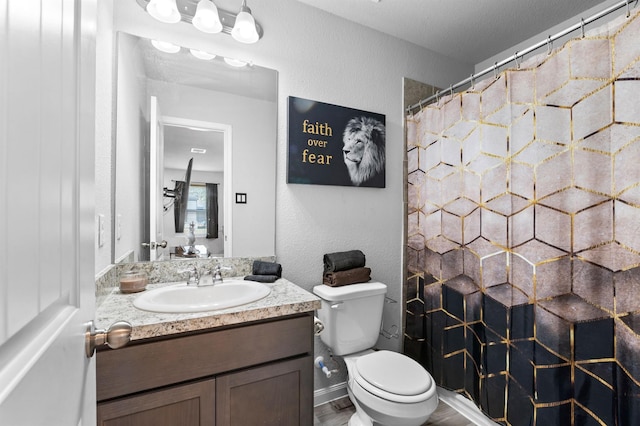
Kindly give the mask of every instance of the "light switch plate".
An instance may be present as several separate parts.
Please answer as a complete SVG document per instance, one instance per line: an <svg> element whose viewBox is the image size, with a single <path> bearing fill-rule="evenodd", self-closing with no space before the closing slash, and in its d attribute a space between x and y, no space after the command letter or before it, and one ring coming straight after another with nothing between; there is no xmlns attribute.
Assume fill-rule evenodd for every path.
<svg viewBox="0 0 640 426"><path fill-rule="evenodd" d="M247 202L247 193L235 193L236 201L237 204L246 204Z"/></svg>

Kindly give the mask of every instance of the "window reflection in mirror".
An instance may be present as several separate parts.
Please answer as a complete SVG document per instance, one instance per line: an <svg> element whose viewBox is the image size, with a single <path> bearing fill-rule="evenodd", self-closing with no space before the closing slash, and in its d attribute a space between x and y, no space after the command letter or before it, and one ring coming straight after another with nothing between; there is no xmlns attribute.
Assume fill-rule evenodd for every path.
<svg viewBox="0 0 640 426"><path fill-rule="evenodd" d="M217 221L219 216L215 215L209 216L208 213L212 213L212 211L207 209L207 203L213 201L207 197L206 184L200 183L192 183L190 186L189 197L186 210L186 215L184 223L185 228L189 228L190 224L194 222L194 233L196 237L206 237L207 233L207 223L213 221ZM217 194L214 201L217 205ZM212 184L216 186L216 195L217 193L217 184Z"/></svg>

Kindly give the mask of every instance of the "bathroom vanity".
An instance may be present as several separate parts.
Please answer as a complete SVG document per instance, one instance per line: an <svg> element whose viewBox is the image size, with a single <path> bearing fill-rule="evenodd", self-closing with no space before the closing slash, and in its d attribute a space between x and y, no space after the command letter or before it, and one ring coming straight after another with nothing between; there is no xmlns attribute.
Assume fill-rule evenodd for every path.
<svg viewBox="0 0 640 426"><path fill-rule="evenodd" d="M132 303L136 295L124 295L115 290L99 308L97 318L99 327L106 327L117 319L132 323L132 341L120 350L102 349L97 352L97 377L98 425L161 424L174 425L311 425L313 421L313 311L321 306L317 298L286 280L281 279L272 284L271 295L254 303L223 310L188 314L165 314L142 311L134 308Z"/></svg>

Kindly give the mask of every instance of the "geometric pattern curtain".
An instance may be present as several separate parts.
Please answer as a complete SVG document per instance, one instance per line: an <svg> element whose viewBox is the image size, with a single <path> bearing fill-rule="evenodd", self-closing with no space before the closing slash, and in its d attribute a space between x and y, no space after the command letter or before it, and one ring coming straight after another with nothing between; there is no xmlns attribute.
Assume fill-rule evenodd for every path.
<svg viewBox="0 0 640 426"><path fill-rule="evenodd" d="M571 40L560 48L544 52L475 85L467 91L449 96L407 118L408 202L405 352L425 365L439 385L468 396L493 420L508 425L640 425L640 16L637 11Z"/></svg>

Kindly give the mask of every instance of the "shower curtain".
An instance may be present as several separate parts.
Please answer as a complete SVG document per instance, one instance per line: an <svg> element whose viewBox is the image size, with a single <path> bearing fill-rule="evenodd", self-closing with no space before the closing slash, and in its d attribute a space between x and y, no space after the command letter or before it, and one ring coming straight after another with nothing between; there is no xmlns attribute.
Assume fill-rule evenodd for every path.
<svg viewBox="0 0 640 426"><path fill-rule="evenodd" d="M463 93L450 95L407 118L407 259L405 352L425 365L440 386L465 394L496 422L512 425L640 425L640 17L637 11L571 40L560 48L548 50L478 83Z"/></svg>

